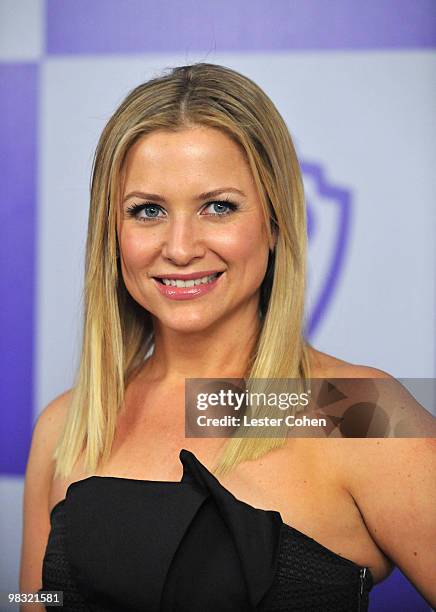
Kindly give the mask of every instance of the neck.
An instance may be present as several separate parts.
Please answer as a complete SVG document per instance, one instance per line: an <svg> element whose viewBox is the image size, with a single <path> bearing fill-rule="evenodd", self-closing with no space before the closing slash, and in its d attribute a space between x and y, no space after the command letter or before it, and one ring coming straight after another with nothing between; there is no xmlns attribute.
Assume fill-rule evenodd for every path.
<svg viewBox="0 0 436 612"><path fill-rule="evenodd" d="M155 320L155 341L153 353L145 364L144 369L152 380L161 381L183 382L185 378L218 378L231 377L236 378L244 376L251 353L255 345L261 327L261 323L256 308L249 313L247 308L244 313L236 313L230 317L205 330L192 333L183 333L160 326Z"/></svg>

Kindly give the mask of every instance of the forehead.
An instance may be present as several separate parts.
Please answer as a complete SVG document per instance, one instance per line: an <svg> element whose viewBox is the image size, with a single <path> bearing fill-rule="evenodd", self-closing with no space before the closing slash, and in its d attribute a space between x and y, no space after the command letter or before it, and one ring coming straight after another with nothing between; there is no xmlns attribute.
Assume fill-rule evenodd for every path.
<svg viewBox="0 0 436 612"><path fill-rule="evenodd" d="M167 183L169 179L182 179L186 181L205 179L217 181L224 180L245 183L246 188L252 181L251 171L242 148L229 136L219 129L201 126L197 126L175 132L160 130L155 131L140 138L129 150L123 166L123 175L125 184L139 181L150 180Z"/></svg>

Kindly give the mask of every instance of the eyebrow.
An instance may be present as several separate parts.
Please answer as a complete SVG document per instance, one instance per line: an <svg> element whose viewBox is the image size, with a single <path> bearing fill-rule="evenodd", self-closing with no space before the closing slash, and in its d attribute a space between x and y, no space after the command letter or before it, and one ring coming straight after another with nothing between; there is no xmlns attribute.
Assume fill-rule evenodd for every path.
<svg viewBox="0 0 436 612"><path fill-rule="evenodd" d="M242 191L234 187L223 187L208 192L204 192L200 194L193 199L198 200L202 200L214 197L219 195L225 192L231 192L236 193L246 198L246 194ZM165 199L161 196L157 194L148 193L139 191L133 191L126 195L123 199L123 204L132 197L139 197L151 200L158 202L165 202Z"/></svg>

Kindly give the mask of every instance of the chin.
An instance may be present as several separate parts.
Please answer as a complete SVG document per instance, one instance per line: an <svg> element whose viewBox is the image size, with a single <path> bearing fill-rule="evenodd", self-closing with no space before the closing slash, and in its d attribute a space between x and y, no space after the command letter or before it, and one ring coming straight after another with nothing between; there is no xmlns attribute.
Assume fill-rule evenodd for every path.
<svg viewBox="0 0 436 612"><path fill-rule="evenodd" d="M156 317L158 323L162 328L171 330L172 331L186 334L204 332L218 321L218 317L213 317L203 315L191 313L183 316L182 315L168 318L160 316L161 317Z"/></svg>

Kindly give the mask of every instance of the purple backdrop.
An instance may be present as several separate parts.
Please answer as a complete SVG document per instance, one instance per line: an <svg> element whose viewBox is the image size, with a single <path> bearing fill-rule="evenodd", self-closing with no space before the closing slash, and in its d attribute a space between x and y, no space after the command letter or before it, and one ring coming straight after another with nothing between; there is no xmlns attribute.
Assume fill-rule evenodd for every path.
<svg viewBox="0 0 436 612"><path fill-rule="evenodd" d="M1 358L0 392L3 409L0 433L0 468L2 473L22 474L25 469L33 421L33 377L36 252L36 153L38 65L24 64L0 64L0 215L0 250L1 306L0 310Z"/></svg>
<svg viewBox="0 0 436 612"><path fill-rule="evenodd" d="M352 0L278 0L269 3L264 0L185 0L181 2L170 1L130 0L123 2L116 0L65 0L47 3L47 50L48 54L117 53L195 51L252 51L332 49L411 48L435 47L436 43L435 4L433 0L367 0L363 3Z"/></svg>

